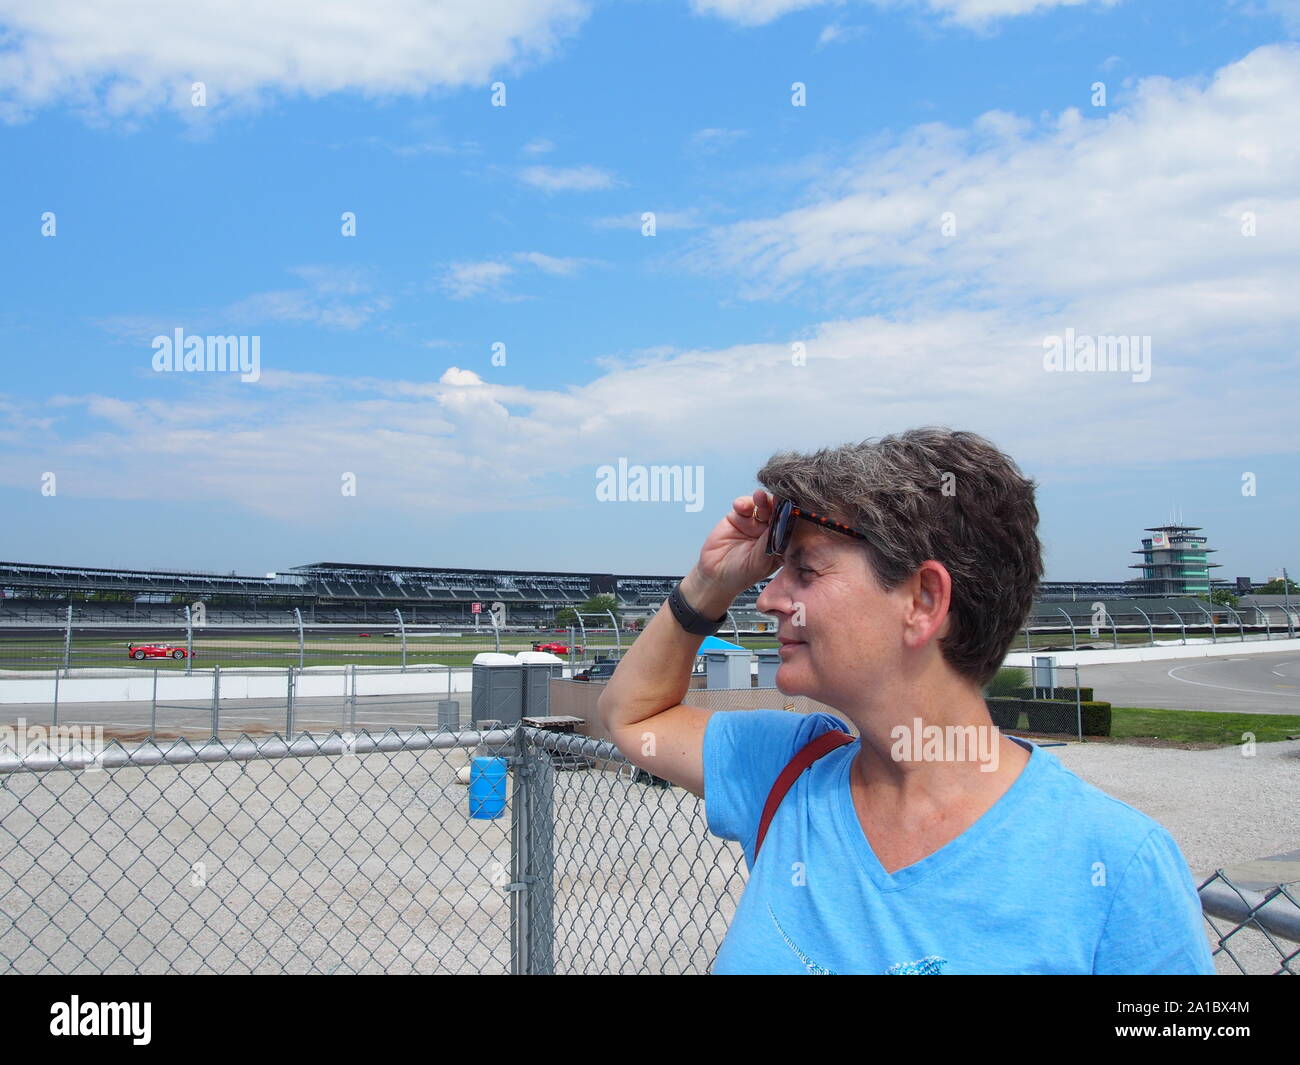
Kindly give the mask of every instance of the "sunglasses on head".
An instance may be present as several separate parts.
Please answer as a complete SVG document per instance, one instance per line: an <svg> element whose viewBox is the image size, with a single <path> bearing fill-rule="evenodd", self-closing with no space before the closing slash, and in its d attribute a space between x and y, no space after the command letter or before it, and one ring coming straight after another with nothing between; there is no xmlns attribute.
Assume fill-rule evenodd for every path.
<svg viewBox="0 0 1300 1065"><path fill-rule="evenodd" d="M857 530L824 516L797 506L790 499L779 500L771 519L766 550L767 555L784 555L792 536L796 518L807 520L825 528L872 543L871 538Z"/></svg>

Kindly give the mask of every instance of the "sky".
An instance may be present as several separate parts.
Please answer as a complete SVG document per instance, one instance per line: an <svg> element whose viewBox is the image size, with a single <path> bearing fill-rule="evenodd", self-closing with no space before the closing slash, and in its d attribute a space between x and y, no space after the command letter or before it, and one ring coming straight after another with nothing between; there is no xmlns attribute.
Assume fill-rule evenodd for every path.
<svg viewBox="0 0 1300 1065"><path fill-rule="evenodd" d="M983 433L1036 480L1048 580L1126 579L1144 528L1177 518L1206 530L1222 579L1300 571L1296 398L1300 372L1300 0L367 0L191 0L0 0L0 560L262 574L316 561L659 574L687 573L708 534L774 451L810 451L931 424ZM681 466L693 490L652 502L600 490L619 466ZM167 361L179 338L244 337L244 371ZM1129 357L1102 368L1050 359L1055 337L1074 352L1126 338Z"/></svg>

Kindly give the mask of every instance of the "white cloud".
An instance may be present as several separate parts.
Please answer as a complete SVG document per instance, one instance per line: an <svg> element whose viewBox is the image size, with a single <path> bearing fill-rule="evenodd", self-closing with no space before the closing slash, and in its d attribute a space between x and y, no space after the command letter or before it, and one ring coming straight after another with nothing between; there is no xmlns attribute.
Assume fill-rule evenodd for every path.
<svg viewBox="0 0 1300 1065"><path fill-rule="evenodd" d="M706 224L698 211L693 208L679 211L654 211L656 230L687 229L700 228ZM640 229L644 223L640 212L630 212L623 214L598 217L591 221L593 227L603 229Z"/></svg>
<svg viewBox="0 0 1300 1065"><path fill-rule="evenodd" d="M178 326L192 333L230 334L233 326L258 325L270 322L285 322L345 330L359 329L391 306L390 298L375 291L360 271L315 265L290 267L287 272L301 279L305 285L253 293L223 307L179 309L171 312L143 314L127 313L100 317L93 320L93 324L123 344L147 346L154 337L171 333Z"/></svg>
<svg viewBox="0 0 1300 1065"><path fill-rule="evenodd" d="M688 146L694 149L704 151L717 151L729 147L747 135L747 131L743 130L720 128L703 128L693 133L688 142Z"/></svg>
<svg viewBox="0 0 1300 1065"><path fill-rule="evenodd" d="M287 520L316 521L338 505L340 473L358 476L357 505L369 512L523 510L552 504L551 480L596 467L635 439L639 455L674 454L705 465L779 447L811 448L923 424L946 424L987 434L1035 473L1085 471L1134 462L1193 461L1300 449L1300 437L1259 432L1259 396L1290 394L1298 360L1278 357L1300 324L1291 289L1253 303L1213 302L1217 280L1179 288L1184 314L1154 324L1153 376L1143 384L1119 374L1048 374L1042 370L1043 336L1071 323L1082 332L1142 311L1151 291L1135 291L1126 306L1076 307L1067 319L1050 307L1033 314L936 306L908 315L870 315L827 322L787 340L704 350L651 349L581 385L531 387L497 383L493 371L451 366L427 380L393 381L268 372L256 385L202 374L168 375L169 398L64 397L43 406L25 398L0 407L0 440L16 416L27 426L0 468L0 484L29 485L46 469L60 470L60 493L80 498L218 501ZM736 493L720 488L706 506L718 510ZM806 365L793 364L791 342L806 345ZM1265 323L1258 318L1271 302L1283 308Z"/></svg>
<svg viewBox="0 0 1300 1065"><path fill-rule="evenodd" d="M867 33L867 27L860 25L847 26L836 24L828 24L819 35L817 44L819 48L832 43L842 43L859 38Z"/></svg>
<svg viewBox="0 0 1300 1065"><path fill-rule="evenodd" d="M872 145L854 163L810 179L808 201L780 215L716 228L681 261L739 277L749 297L805 295L838 307L869 306L872 299L932 306L954 300L1001 307L1060 305L1082 300L1145 301L1144 318L1176 318L1190 285L1214 278L1221 300L1276 307L1286 283L1300 289L1300 261L1294 254L1300 219L1300 152L1290 131L1300 127L1300 47L1266 46L1219 70L1210 81L1143 78L1125 101L1083 114L1073 108L1036 124L1003 112L990 112L964 131L935 123L915 127L893 147ZM1244 213L1257 215L1257 237L1242 236ZM940 225L946 212L955 218L956 236L945 236Z"/></svg>
<svg viewBox="0 0 1300 1065"><path fill-rule="evenodd" d="M1300 0L1262 0L1264 12L1278 17L1288 32L1294 35L1300 33ZM1259 10L1252 1L1244 6L1247 13L1257 13Z"/></svg>
<svg viewBox="0 0 1300 1065"><path fill-rule="evenodd" d="M289 270L307 282L307 287L256 293L230 306L224 314L240 324L279 321L349 330L360 328L392 304L386 296L371 293L369 284L353 271L342 271L332 267L304 266Z"/></svg>
<svg viewBox="0 0 1300 1065"><path fill-rule="evenodd" d="M596 167L586 165L576 167L564 168L541 166L534 166L523 169L520 174L521 179L528 184L548 192L563 191L597 191L615 187L618 183L616 179L606 171Z"/></svg>
<svg viewBox="0 0 1300 1065"><path fill-rule="evenodd" d="M823 5L828 0L691 0L691 7L696 13L714 15L749 26L763 25L795 11Z"/></svg>
<svg viewBox="0 0 1300 1065"><path fill-rule="evenodd" d="M372 0L360 5L351 0L192 0L181 3L137 0L91 3L80 0L0 0L0 18L8 30L0 58L0 114L12 118L64 100L108 116L144 112L167 106L189 111L192 81L206 83L210 108L232 99L249 100L267 92L316 96L349 90L369 94L423 94L432 90L480 87L492 74L549 58L562 40L576 31L590 11L589 0Z"/></svg>
<svg viewBox="0 0 1300 1065"><path fill-rule="evenodd" d="M581 258L572 257L568 258L557 258L537 252L516 253L516 259L534 266L543 272L548 274L562 276L571 276L579 270L586 261Z"/></svg>
<svg viewBox="0 0 1300 1065"><path fill-rule="evenodd" d="M671 454L699 464L852 440L922 424L947 424L987 434L1037 476L1089 475L1141 463L1214 461L1300 451L1300 438L1261 420L1261 402L1292 393L1299 364L1300 151L1289 131L1300 127L1300 47L1274 46L1257 50L1206 79L1147 79L1102 118L1069 111L1044 124L993 111L967 130L920 126L892 149L864 151L857 163L809 180L818 197L780 216L717 229L701 252L751 283L803 294L837 290L865 301L911 297L900 309L845 311L843 299L825 321L787 337L697 351L649 345L626 360L590 353L604 371L586 384L510 385L484 362L399 381L267 371L256 385L200 374L167 374L164 399L87 396L0 402L0 439L17 440L0 466L0 483L31 486L45 469L60 470L60 494L130 499L206 499L307 522L336 512L340 471L358 473L358 504L407 511L527 509L550 505L547 482L592 469L634 439L641 455ZM1042 340L1068 327L1080 334L1143 334L1152 337L1152 374L1146 383L1120 373L1046 373ZM950 207L958 214L958 237L944 242L937 217ZM528 268L533 253L520 253L492 266L507 272ZM1256 212L1258 236L1241 235L1244 211ZM719 511L735 492L720 489L705 505ZM807 348L806 366L791 358L796 341ZM359 343L357 365L370 365Z"/></svg>
<svg viewBox="0 0 1300 1065"><path fill-rule="evenodd" d="M523 146L522 151L524 154L536 155L544 154L555 149L555 144L551 141L545 138L536 138Z"/></svg>
<svg viewBox="0 0 1300 1065"><path fill-rule="evenodd" d="M1121 0L871 0L877 7L894 8L901 6L916 6L945 17L945 21L968 26L980 26L1001 18L1029 15L1059 7L1068 7L1091 4L1101 7L1113 6ZM745 25L753 26L764 25L793 12L831 3L835 6L843 6L845 0L691 0L692 8L698 13L714 15ZM1283 4L1289 0L1272 0Z"/></svg>
<svg viewBox="0 0 1300 1065"><path fill-rule="evenodd" d="M494 260L454 263L443 272L441 283L443 290L454 299L467 299L486 294L508 299L512 298L505 293L505 282L519 271L517 264L532 267L550 276L572 276L594 260L576 257L562 258L535 252L516 252L510 257L513 262Z"/></svg>
<svg viewBox="0 0 1300 1065"><path fill-rule="evenodd" d="M502 282L514 272L514 267L506 263L490 261L452 263L446 270L442 278L442 287L454 299L467 299L489 292L499 291Z"/></svg>

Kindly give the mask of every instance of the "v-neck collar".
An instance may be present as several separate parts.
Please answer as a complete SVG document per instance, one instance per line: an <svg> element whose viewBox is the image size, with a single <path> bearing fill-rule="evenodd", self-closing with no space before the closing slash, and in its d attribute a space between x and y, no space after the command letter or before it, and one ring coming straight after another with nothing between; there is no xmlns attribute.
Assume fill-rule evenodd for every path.
<svg viewBox="0 0 1300 1065"><path fill-rule="evenodd" d="M1006 819L1021 801L1043 769L1047 756L1037 746L1014 737L1007 737L1029 751L1029 759L1006 792L966 830L933 853L890 874L886 871L871 847L856 813L851 790L851 767L861 748L861 739L843 748L847 755L841 758L835 789L839 801L834 804L842 832L872 881L883 890L898 890L923 879L971 849Z"/></svg>

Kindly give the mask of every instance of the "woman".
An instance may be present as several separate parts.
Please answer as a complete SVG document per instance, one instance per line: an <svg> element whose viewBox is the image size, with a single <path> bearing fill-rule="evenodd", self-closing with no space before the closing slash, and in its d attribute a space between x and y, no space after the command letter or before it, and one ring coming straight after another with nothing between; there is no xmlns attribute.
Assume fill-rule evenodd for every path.
<svg viewBox="0 0 1300 1065"><path fill-rule="evenodd" d="M1042 569L1033 482L987 440L973 433L927 428L808 454L779 453L757 475L765 489L737 500L703 545L698 562L629 650L599 700L599 713L609 734L633 763L704 798L710 832L743 844L751 875L715 963L714 973L1214 973L1191 873L1171 836L1157 822L1078 778L1046 751L995 730L980 691L996 672L1029 610ZM779 618L779 689L830 705L856 726L860 738L822 754L799 774L777 807L756 856L762 810L779 773L811 739L845 725L833 715L776 711L716 712L682 703L700 642L724 617L733 599L781 566L758 599L758 610Z"/></svg>

